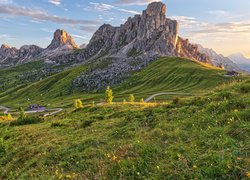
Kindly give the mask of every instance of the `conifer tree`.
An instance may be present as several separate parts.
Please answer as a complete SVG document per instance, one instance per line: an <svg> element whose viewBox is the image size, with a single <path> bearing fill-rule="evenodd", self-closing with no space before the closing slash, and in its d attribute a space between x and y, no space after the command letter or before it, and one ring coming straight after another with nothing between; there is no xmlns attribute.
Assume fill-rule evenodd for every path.
<svg viewBox="0 0 250 180"><path fill-rule="evenodd" d="M135 98L133 94L130 94L129 97L129 102L133 103L134 101L135 103Z"/></svg>
<svg viewBox="0 0 250 180"><path fill-rule="evenodd" d="M108 87L107 85L106 94L105 92L106 96L106 101L109 105L110 104L113 102L113 97L114 99L112 90L109 85Z"/></svg>

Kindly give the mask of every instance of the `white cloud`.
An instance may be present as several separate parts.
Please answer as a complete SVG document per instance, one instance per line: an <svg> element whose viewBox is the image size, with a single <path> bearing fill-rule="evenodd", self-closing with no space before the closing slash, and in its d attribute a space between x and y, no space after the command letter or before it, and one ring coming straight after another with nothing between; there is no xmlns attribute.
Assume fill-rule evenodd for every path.
<svg viewBox="0 0 250 180"><path fill-rule="evenodd" d="M99 22L90 20L76 20L63 17L60 17L55 15L51 15L44 11L41 11L41 10L24 7L15 6L7 5L0 5L0 14L5 14L13 16L20 16L29 17L35 20L44 21L48 21L59 24L78 25L82 25L82 24L86 25L87 24L91 25L95 25L99 24Z"/></svg>
<svg viewBox="0 0 250 180"><path fill-rule="evenodd" d="M89 39L87 37L81 36L82 35L71 34L72 37L80 39Z"/></svg>
<svg viewBox="0 0 250 180"><path fill-rule="evenodd" d="M206 12L209 14L217 17L220 18L228 17L230 14L228 11L220 10L214 10Z"/></svg>
<svg viewBox="0 0 250 180"><path fill-rule="evenodd" d="M49 0L48 2L55 5L60 5L61 4L61 0Z"/></svg>
<svg viewBox="0 0 250 180"><path fill-rule="evenodd" d="M91 11L106 12L111 10L115 10L127 13L134 14L140 14L140 13L135 11L121 8L114 6L109 4L101 3L90 2L90 6L86 7L85 10Z"/></svg>
<svg viewBox="0 0 250 180"><path fill-rule="evenodd" d="M146 5L152 2L160 1L160 2L163 0L118 0L114 2L114 4L119 5Z"/></svg>
<svg viewBox="0 0 250 180"><path fill-rule="evenodd" d="M11 40L15 39L15 38L7 34L0 34L0 39L5 40Z"/></svg>
<svg viewBox="0 0 250 180"><path fill-rule="evenodd" d="M0 4L12 4L13 2L13 0L0 0Z"/></svg>

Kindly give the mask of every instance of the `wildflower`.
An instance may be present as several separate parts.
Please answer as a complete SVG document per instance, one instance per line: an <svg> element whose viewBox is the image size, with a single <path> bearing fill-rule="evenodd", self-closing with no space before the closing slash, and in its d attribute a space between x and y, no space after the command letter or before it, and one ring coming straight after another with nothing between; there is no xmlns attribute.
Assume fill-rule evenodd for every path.
<svg viewBox="0 0 250 180"><path fill-rule="evenodd" d="M111 157L109 153L105 155L108 157L109 159Z"/></svg>
<svg viewBox="0 0 250 180"><path fill-rule="evenodd" d="M117 158L114 154L112 158L113 161L117 160Z"/></svg>
<svg viewBox="0 0 250 180"><path fill-rule="evenodd" d="M249 178L250 176L250 172L247 172L246 176Z"/></svg>
<svg viewBox="0 0 250 180"><path fill-rule="evenodd" d="M160 169L159 165L158 167L157 165L157 169Z"/></svg>
<svg viewBox="0 0 250 180"><path fill-rule="evenodd" d="M71 175L66 175L66 179L67 178L71 179Z"/></svg>
<svg viewBox="0 0 250 180"><path fill-rule="evenodd" d="M194 170L198 168L197 167L196 165L193 165L193 168Z"/></svg>
<svg viewBox="0 0 250 180"><path fill-rule="evenodd" d="M236 160L241 160L243 158L237 157Z"/></svg>
<svg viewBox="0 0 250 180"><path fill-rule="evenodd" d="M140 174L140 172L137 172L138 177Z"/></svg>

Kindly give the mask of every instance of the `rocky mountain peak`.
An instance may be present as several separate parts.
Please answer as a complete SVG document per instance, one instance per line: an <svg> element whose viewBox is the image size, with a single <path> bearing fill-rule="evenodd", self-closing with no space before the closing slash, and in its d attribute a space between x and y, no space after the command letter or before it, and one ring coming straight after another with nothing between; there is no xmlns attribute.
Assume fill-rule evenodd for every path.
<svg viewBox="0 0 250 180"><path fill-rule="evenodd" d="M48 47L47 49L51 49L50 50L65 46L65 45L69 47L70 48L78 48L78 47L73 39L67 32L63 30L57 29L54 34L54 37L51 43Z"/></svg>
<svg viewBox="0 0 250 180"><path fill-rule="evenodd" d="M1 49L9 49L10 47L10 46L6 44L2 44L1 47Z"/></svg>
<svg viewBox="0 0 250 180"><path fill-rule="evenodd" d="M161 2L152 2L154 3L150 3L147 8L144 12L146 15L151 16L166 15L166 11L167 11L166 5Z"/></svg>

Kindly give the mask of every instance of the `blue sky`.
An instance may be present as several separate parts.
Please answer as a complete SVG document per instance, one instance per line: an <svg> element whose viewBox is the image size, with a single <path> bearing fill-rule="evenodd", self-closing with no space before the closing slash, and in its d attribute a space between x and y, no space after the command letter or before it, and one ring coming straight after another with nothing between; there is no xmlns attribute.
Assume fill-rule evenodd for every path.
<svg viewBox="0 0 250 180"><path fill-rule="evenodd" d="M46 47L50 42L53 36L53 32L58 28L63 29L72 35L78 45L88 42L95 30L104 23L108 23L117 26L123 23L129 17L141 12L152 0L0 0L0 44L5 43L19 48L23 44L36 44L42 47ZM189 38L191 42L201 44L206 47L215 49L219 53L226 55L237 52L241 52L250 58L250 1L246 0L163 0L167 5L167 17L178 20L180 32L180 37Z"/></svg>

